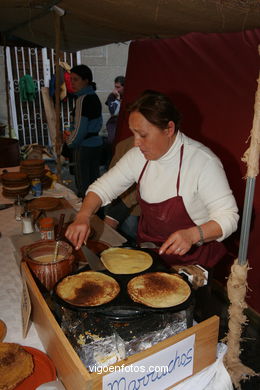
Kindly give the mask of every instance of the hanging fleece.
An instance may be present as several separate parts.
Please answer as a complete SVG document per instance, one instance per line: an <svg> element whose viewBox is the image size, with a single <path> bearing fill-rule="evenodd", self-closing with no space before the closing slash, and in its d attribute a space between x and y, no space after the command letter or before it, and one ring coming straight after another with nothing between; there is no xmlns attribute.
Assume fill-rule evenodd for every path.
<svg viewBox="0 0 260 390"><path fill-rule="evenodd" d="M37 86L30 75L27 74L20 78L19 84L19 88L21 101L25 102L27 101L31 102L35 99L37 91Z"/></svg>
<svg viewBox="0 0 260 390"><path fill-rule="evenodd" d="M71 77L69 72L65 71L64 74L64 80L66 85L67 93L69 94L73 94L74 92L73 88L72 90L71 81Z"/></svg>

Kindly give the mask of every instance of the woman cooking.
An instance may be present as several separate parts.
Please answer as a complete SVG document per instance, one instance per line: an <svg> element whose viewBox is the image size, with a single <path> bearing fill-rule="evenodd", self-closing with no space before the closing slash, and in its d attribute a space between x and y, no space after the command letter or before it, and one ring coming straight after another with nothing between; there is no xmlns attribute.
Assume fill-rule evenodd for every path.
<svg viewBox="0 0 260 390"><path fill-rule="evenodd" d="M140 98L130 106L129 126L134 136L135 147L126 153L116 165L89 187L81 208L75 220L67 229L66 237L79 249L90 233L90 218L100 207L108 204L122 193L135 182L137 183L137 196L141 209L141 213L138 229L138 242L152 242L160 247L159 253L167 264L199 264L211 268L223 257L225 250L221 241L233 233L237 228L238 216L236 203L229 185L221 162L212 151L202 144L188 137L179 130L180 115L168 97L155 91L145 91Z"/></svg>

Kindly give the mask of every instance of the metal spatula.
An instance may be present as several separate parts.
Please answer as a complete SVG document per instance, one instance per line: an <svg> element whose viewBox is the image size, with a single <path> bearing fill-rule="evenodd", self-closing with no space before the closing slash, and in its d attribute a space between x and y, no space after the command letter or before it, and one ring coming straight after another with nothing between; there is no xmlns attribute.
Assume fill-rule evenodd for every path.
<svg viewBox="0 0 260 390"><path fill-rule="evenodd" d="M94 252L84 245L82 245L81 249L83 253L86 258L91 270L98 271L102 271L106 270L106 269L100 259Z"/></svg>

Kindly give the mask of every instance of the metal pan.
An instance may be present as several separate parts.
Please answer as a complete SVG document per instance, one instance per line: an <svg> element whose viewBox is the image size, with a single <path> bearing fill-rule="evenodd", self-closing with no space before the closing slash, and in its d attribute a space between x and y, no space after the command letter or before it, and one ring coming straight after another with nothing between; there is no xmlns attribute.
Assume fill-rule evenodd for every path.
<svg viewBox="0 0 260 390"><path fill-rule="evenodd" d="M52 296L55 301L60 305L71 310L81 312L87 312L105 317L108 319L126 321L154 313L161 314L168 312L176 312L186 310L193 302L193 293L191 288L191 293L185 302L171 307L163 308L154 308L134 302L129 296L127 292L127 282L132 279L135 275L121 275L123 276L112 274L107 271L102 271L106 274L113 277L120 285L120 293L110 302L97 306L80 306L74 305L65 301L56 294L56 290L58 283L62 281L63 279L58 282L53 289ZM89 267L85 267L73 274L75 274L89 270Z"/></svg>

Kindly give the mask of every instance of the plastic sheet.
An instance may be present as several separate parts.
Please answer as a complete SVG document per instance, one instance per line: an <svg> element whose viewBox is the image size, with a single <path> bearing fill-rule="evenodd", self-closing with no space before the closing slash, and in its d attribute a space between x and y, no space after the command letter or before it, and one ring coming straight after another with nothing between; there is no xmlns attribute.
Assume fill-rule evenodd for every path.
<svg viewBox="0 0 260 390"><path fill-rule="evenodd" d="M175 313L170 312L157 314L151 314L130 320L110 319L92 314L75 312L62 307L61 318L61 327L82 361L89 371L96 371L98 367L108 366L136 353L147 349L155 344L184 330L187 329L186 311Z"/></svg>

